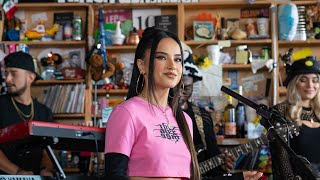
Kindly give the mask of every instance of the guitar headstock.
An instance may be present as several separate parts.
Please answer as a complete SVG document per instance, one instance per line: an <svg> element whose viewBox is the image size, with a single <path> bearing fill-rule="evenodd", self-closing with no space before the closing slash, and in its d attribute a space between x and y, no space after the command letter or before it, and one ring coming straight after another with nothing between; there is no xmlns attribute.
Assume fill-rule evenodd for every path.
<svg viewBox="0 0 320 180"><path fill-rule="evenodd" d="M292 137L297 136L301 133L298 131L300 131L299 127L296 123L290 122L292 123L284 124L276 123L275 127L274 127L277 132L282 139L286 142L288 141L287 137L294 138Z"/></svg>

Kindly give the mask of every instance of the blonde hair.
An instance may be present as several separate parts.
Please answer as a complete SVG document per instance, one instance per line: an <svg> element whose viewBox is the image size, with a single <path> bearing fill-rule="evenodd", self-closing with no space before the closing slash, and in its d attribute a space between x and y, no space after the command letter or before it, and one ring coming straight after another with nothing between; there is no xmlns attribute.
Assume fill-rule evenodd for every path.
<svg viewBox="0 0 320 180"><path fill-rule="evenodd" d="M287 103L286 113L286 117L291 120L298 123L300 126L302 123L300 117L301 117L302 109L303 108L300 104L299 102L302 100L300 95L296 87L297 84L299 79L304 75L302 74L295 76L289 83L287 87L287 98L286 105ZM315 114L316 118L319 119L320 119L320 94L319 90L318 90L315 97L312 99L310 104L311 108ZM317 76L319 79L320 81L320 77L318 73Z"/></svg>

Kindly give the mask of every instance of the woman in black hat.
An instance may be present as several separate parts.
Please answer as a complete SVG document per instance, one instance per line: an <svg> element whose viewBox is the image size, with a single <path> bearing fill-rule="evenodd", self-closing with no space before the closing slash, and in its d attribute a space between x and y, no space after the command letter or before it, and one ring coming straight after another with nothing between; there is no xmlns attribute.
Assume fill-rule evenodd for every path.
<svg viewBox="0 0 320 180"><path fill-rule="evenodd" d="M320 146L317 142L320 137L320 101L319 84L320 64L313 57L309 57L294 62L292 65L287 65L287 78L284 83L287 87L287 96L286 101L276 106L280 113L287 119L288 123L295 122L300 126L300 132L299 136L289 139L291 148L295 151L295 153L304 157L310 162L315 171L320 171ZM291 157L279 142L276 140L271 143L271 149L274 179L288 179L300 176L304 179L311 179L309 175L296 171L301 168L297 163L293 163L294 157Z"/></svg>

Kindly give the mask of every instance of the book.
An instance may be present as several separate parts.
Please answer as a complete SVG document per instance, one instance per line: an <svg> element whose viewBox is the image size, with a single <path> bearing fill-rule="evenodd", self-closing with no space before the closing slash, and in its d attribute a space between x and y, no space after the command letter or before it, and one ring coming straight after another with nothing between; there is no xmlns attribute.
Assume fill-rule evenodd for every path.
<svg viewBox="0 0 320 180"><path fill-rule="evenodd" d="M237 90L239 85L238 82L238 70L228 70L228 77L230 81L230 86L228 87L232 90Z"/></svg>
<svg viewBox="0 0 320 180"><path fill-rule="evenodd" d="M268 18L270 13L268 7L264 7L262 8L241 8L240 11L240 18L262 18L260 17Z"/></svg>
<svg viewBox="0 0 320 180"><path fill-rule="evenodd" d="M153 17L161 15L161 9L155 8L157 9L133 9L132 11L132 15L133 25L138 31L138 32L145 29L145 28L154 26L155 24L155 18Z"/></svg>
<svg viewBox="0 0 320 180"><path fill-rule="evenodd" d="M132 26L132 10L130 9L118 9L114 10L104 10L103 17L103 21L105 33L105 39L107 47L112 45L112 36L114 33L116 26L116 21L120 21L121 30L124 35L128 36ZM94 34L94 38L97 42L99 38L99 10L97 6L94 10L94 15L95 13L94 20L94 27L95 31Z"/></svg>
<svg viewBox="0 0 320 180"><path fill-rule="evenodd" d="M176 15L161 15L159 16L155 16L155 26L159 27L159 28L172 33L177 35L177 19Z"/></svg>
<svg viewBox="0 0 320 180"><path fill-rule="evenodd" d="M193 21L194 39L195 40L213 40L215 35L214 26L212 21Z"/></svg>
<svg viewBox="0 0 320 180"><path fill-rule="evenodd" d="M74 13L73 12L69 12L57 13L58 12L54 13L54 23L56 23L62 25L66 24L67 23L72 23L73 17L74 17Z"/></svg>
<svg viewBox="0 0 320 180"><path fill-rule="evenodd" d="M116 22L119 21L120 21L121 25L121 29L123 34L126 36L128 35L131 29L132 25L132 10L130 9L119 9L117 10L107 10L104 14L104 19L106 24L113 24L115 29Z"/></svg>

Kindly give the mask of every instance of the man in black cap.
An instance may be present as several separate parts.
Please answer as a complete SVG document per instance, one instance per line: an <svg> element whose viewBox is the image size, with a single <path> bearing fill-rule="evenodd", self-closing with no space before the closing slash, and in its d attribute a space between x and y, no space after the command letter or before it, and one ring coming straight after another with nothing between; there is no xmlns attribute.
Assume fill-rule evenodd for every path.
<svg viewBox="0 0 320 180"><path fill-rule="evenodd" d="M0 95L0 128L4 128L11 125L28 120L53 121L52 113L51 110L31 97L31 86L34 81L42 78L35 71L32 57L28 54L21 52L16 52L10 54L4 58L5 64L5 81L7 88L7 95ZM37 144L20 144L15 142L7 144L0 144L0 174L32 175L34 174L46 176L52 176L53 165L48 155L44 149Z"/></svg>
<svg viewBox="0 0 320 180"><path fill-rule="evenodd" d="M203 166L201 162L221 154L217 144L216 136L213 127L213 121L209 112L204 108L200 107L189 101L193 91L193 83L197 82L202 80L202 73L194 63L194 62L190 48L186 48L186 45L182 44L184 48L184 65L183 76L182 80L184 85L184 88L182 93L180 99L181 108L191 117L193 124L193 139L196 150L198 153L198 159L200 167ZM226 152L224 158L224 162L222 165L210 170L206 173L202 175L203 180L208 180L212 179L216 180L223 179L235 180L244 179L258 180L263 174L255 171L248 171L241 173L229 174L231 173L226 173L231 170L236 160Z"/></svg>
<svg viewBox="0 0 320 180"><path fill-rule="evenodd" d="M299 136L293 136L290 140L290 148L297 154L306 158L304 163L297 164L297 157L290 155L277 139L273 140L270 144L271 145L272 165L273 176L274 180L290 179L316 179L312 174L305 171L300 167L307 165L311 164L314 173L318 173L318 177L320 177L320 146L318 142L320 135L320 68L320 64L313 55L303 59L297 60L292 63L288 62L286 64L286 69L287 77L284 83L287 88L286 100L276 106L282 116L286 118L289 121L286 123L294 123L299 125ZM279 122L273 122L273 124L285 122L279 120Z"/></svg>

